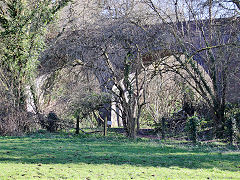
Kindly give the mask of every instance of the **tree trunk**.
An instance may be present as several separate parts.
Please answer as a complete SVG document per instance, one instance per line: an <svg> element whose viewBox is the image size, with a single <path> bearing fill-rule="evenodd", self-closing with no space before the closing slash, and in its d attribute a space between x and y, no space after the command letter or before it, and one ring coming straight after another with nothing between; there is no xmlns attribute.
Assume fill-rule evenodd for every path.
<svg viewBox="0 0 240 180"><path fill-rule="evenodd" d="M139 119L141 118L137 118L137 133L140 129L140 124Z"/></svg>
<svg viewBox="0 0 240 180"><path fill-rule="evenodd" d="M133 119L129 119L129 127L128 130L129 128L128 137L131 139L135 139L136 137L136 118L131 118Z"/></svg>
<svg viewBox="0 0 240 180"><path fill-rule="evenodd" d="M215 110L215 117L214 121L215 129L215 137L219 139L225 138L224 137L224 128L225 124L224 109L222 108L218 108L216 112Z"/></svg>
<svg viewBox="0 0 240 180"><path fill-rule="evenodd" d="M124 111L126 110L122 111L122 120L124 129L127 134L128 137L128 129L127 120L126 111Z"/></svg>
<svg viewBox="0 0 240 180"><path fill-rule="evenodd" d="M229 118L226 122L226 127L227 131L226 136L227 134L227 139L230 145L233 145L234 133L234 129L236 129L232 126L234 126L234 121L233 123L234 119L233 118Z"/></svg>
<svg viewBox="0 0 240 180"><path fill-rule="evenodd" d="M15 105L14 103L15 107L19 110L17 111L25 111L27 110L26 105L27 103L26 102L25 87L21 81L16 81L18 80L14 81L12 94L13 96L14 101L15 99Z"/></svg>
<svg viewBox="0 0 240 180"><path fill-rule="evenodd" d="M135 139L136 137L136 118L135 109L133 108L129 105L127 111L126 110L127 114L127 118L128 130L128 137L131 139Z"/></svg>

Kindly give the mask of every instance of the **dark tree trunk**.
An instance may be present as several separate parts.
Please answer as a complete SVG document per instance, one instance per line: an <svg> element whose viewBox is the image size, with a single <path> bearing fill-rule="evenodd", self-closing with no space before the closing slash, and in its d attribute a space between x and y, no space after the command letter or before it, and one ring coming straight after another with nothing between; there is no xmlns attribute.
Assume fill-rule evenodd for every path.
<svg viewBox="0 0 240 180"><path fill-rule="evenodd" d="M122 118L123 126L126 133L128 134L127 120L126 117L125 111L123 111Z"/></svg>
<svg viewBox="0 0 240 180"><path fill-rule="evenodd" d="M215 111L215 118L214 122L215 130L215 137L219 139L225 138L224 137L224 131L225 127L224 129L225 124L224 109L225 108L219 107L217 111Z"/></svg>
<svg viewBox="0 0 240 180"><path fill-rule="evenodd" d="M80 116L78 114L76 120L77 120L76 125L76 134L79 134L79 128L80 120Z"/></svg>
<svg viewBox="0 0 240 180"><path fill-rule="evenodd" d="M140 124L139 119L141 118L137 118L137 132L139 132L140 128Z"/></svg>
<svg viewBox="0 0 240 180"><path fill-rule="evenodd" d="M128 137L131 139L135 139L136 137L136 118L131 118L133 119L129 119L129 127L128 129L129 133L128 131Z"/></svg>

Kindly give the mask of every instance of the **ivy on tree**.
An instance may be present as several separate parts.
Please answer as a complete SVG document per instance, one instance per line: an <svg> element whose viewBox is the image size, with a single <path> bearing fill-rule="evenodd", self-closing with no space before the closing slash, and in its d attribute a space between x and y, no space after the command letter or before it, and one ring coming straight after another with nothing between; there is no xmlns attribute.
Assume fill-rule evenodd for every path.
<svg viewBox="0 0 240 180"><path fill-rule="evenodd" d="M47 0L43 1L17 0L0 0L0 85L5 87L5 89L8 93L13 101L14 106L20 110L26 110L26 86L28 85L32 87L38 64L38 60L39 54L44 50L44 38L46 33L47 25L53 21L56 14L61 8L67 5L70 0L63 0L57 1Z"/></svg>

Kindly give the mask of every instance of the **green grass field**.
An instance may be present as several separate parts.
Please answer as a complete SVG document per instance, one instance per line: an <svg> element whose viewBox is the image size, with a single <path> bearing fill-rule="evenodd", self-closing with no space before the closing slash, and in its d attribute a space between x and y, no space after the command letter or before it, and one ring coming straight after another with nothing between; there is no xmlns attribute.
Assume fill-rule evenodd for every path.
<svg viewBox="0 0 240 180"><path fill-rule="evenodd" d="M105 138L99 135L79 136L73 136L70 134L34 134L29 136L19 137L0 137L0 179L88 179L181 179L240 179L240 153L233 149L231 150L225 146L209 145L193 146L180 144L179 142L163 142L144 139L140 139L133 141L128 140L121 136L115 137L111 135Z"/></svg>

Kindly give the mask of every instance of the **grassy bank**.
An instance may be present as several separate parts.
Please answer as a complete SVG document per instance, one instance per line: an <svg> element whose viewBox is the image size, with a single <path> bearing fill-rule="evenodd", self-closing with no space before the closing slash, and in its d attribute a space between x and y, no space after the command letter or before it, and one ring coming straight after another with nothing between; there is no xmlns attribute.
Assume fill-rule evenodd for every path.
<svg viewBox="0 0 240 180"><path fill-rule="evenodd" d="M22 137L0 137L0 179L95 179L240 179L240 153L235 150L222 145L222 146L211 145L191 146L187 144L181 144L178 142L168 142L154 141L143 139L132 141L127 140L123 137L115 137L111 136L106 138L94 135L87 136L73 136L70 134L34 134L34 135Z"/></svg>

